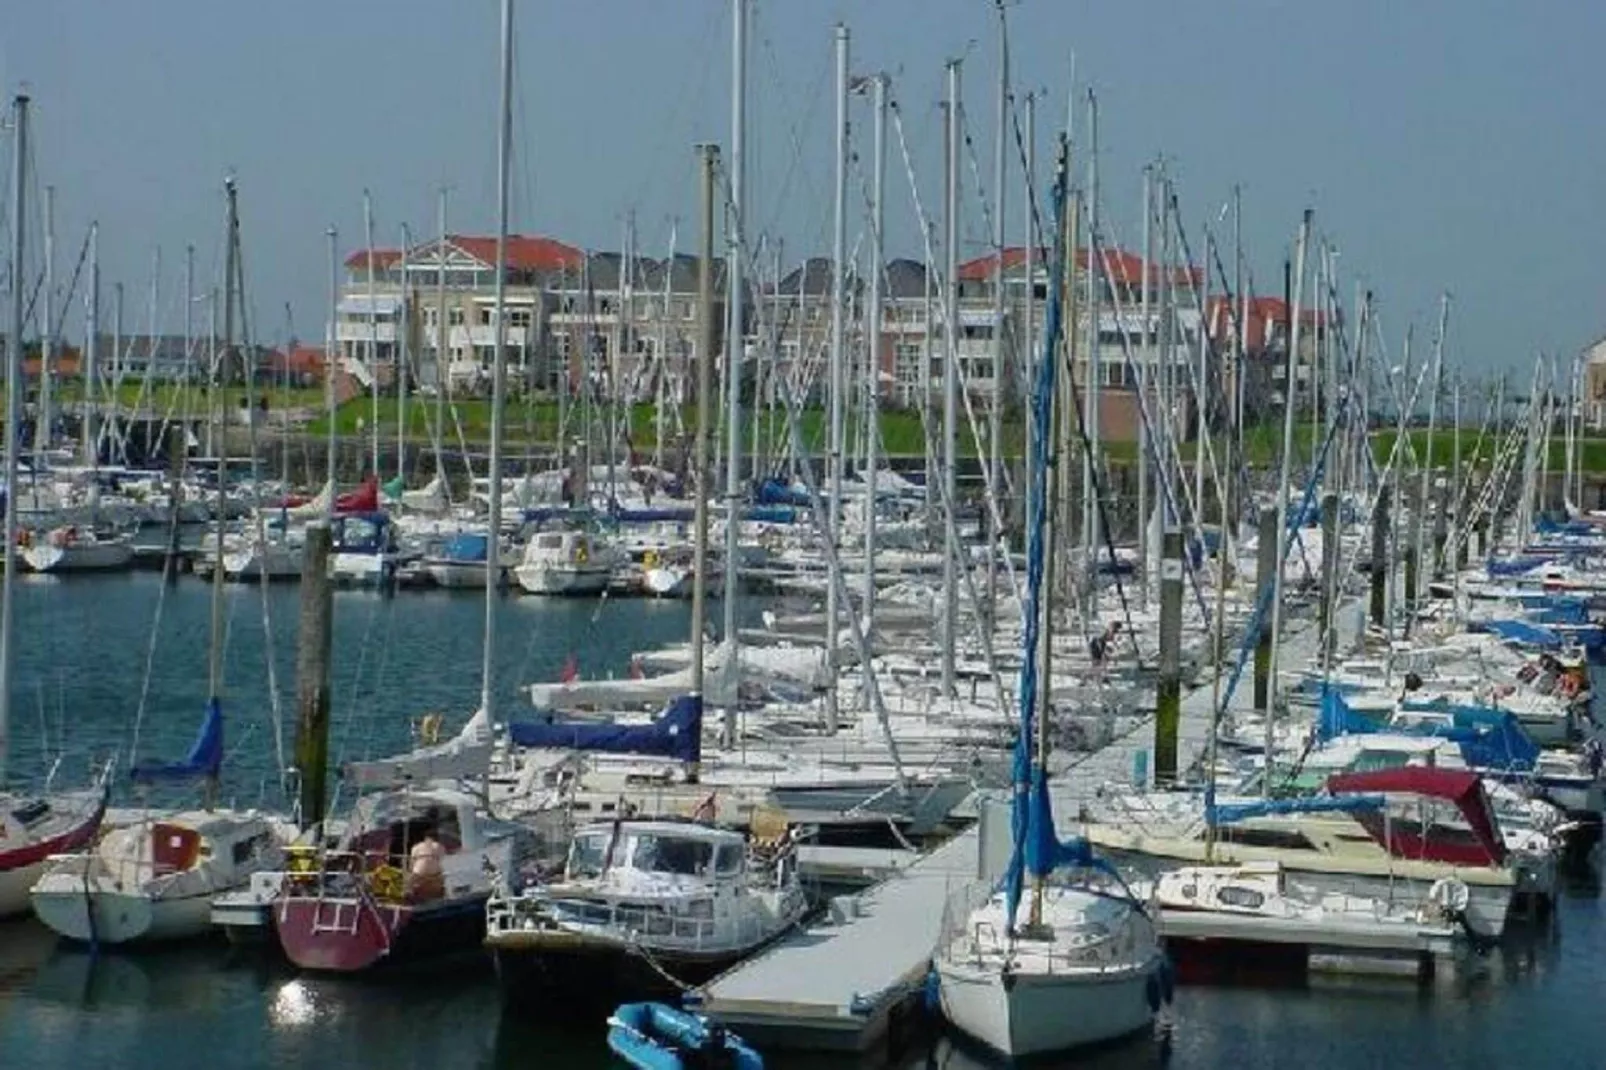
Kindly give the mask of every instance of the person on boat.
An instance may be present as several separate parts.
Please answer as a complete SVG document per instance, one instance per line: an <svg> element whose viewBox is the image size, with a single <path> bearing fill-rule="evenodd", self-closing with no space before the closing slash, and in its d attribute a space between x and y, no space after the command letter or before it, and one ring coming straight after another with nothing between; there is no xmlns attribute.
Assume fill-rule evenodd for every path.
<svg viewBox="0 0 1606 1070"><path fill-rule="evenodd" d="M1102 634L1093 636L1089 641L1089 651L1095 676L1100 680L1104 676L1107 659L1115 641L1121 630L1121 622L1117 621L1111 623Z"/></svg>
<svg viewBox="0 0 1606 1070"><path fill-rule="evenodd" d="M414 901L425 901L439 898L444 895L444 883L443 864L445 849L438 839L434 825L425 826L420 840L410 850L407 886L408 898Z"/></svg>

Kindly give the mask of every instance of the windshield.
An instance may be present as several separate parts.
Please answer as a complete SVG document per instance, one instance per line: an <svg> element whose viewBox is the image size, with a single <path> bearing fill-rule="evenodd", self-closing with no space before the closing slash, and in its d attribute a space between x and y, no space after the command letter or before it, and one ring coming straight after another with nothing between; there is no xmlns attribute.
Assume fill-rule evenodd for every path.
<svg viewBox="0 0 1606 1070"><path fill-rule="evenodd" d="M663 836L645 835L637 838L632 858L634 868L644 871L689 875L702 875L709 872L713 853L713 845L701 840L671 838Z"/></svg>
<svg viewBox="0 0 1606 1070"><path fill-rule="evenodd" d="M572 844L567 865L567 871L570 879L600 876L605 866L608 837L604 834L590 834L576 837Z"/></svg>

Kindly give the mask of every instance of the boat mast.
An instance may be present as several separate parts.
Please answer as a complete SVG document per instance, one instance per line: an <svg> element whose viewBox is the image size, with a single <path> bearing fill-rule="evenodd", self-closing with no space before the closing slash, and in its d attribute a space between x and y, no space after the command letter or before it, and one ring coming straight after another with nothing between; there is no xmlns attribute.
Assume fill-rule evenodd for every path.
<svg viewBox="0 0 1606 1070"><path fill-rule="evenodd" d="M42 461L51 446L52 410L52 376L54 365L56 331L54 306L55 288L54 276L55 244L54 224L55 189L53 185L45 187L45 223L43 239L44 265L43 306L44 319L43 342L41 353L37 421L34 450L36 459Z"/></svg>
<svg viewBox="0 0 1606 1070"><path fill-rule="evenodd" d="M98 468L98 454L96 434L95 397L98 380L100 275L98 252L98 222L91 221L89 233L89 257L90 263L88 292L86 296L85 351L83 408L80 428L82 465L92 469ZM99 500L98 487L91 487L91 505L97 505Z"/></svg>
<svg viewBox="0 0 1606 1070"><path fill-rule="evenodd" d="M375 480L379 480L380 464L379 428L380 392L377 370L378 364L377 299L375 288L375 252L373 238L373 222L369 189L365 188L363 192L363 214L366 250L366 285L368 329L368 369L370 381L371 409L372 475Z"/></svg>
<svg viewBox="0 0 1606 1070"><path fill-rule="evenodd" d="M442 455L445 432L445 408L449 369L447 357L447 306L445 285L447 234L447 189L443 186L438 193L437 220L439 239L436 261L437 271L436 287L435 376L435 417L434 426L435 476L450 502L450 492L444 476L445 466Z"/></svg>
<svg viewBox="0 0 1606 1070"><path fill-rule="evenodd" d="M745 336L745 288L743 266L745 219L750 213L745 202L746 61L748 0L732 0L732 64L731 153L728 169L728 229L726 245L726 335L725 339L727 404L726 423L726 518L722 596L724 653L734 671L739 671L737 616L739 580L739 551L741 484L741 375ZM727 749L735 745L737 708L733 705L725 709L722 724L722 745Z"/></svg>
<svg viewBox="0 0 1606 1070"><path fill-rule="evenodd" d="M1263 794L1269 796L1271 791L1275 717L1274 712L1282 622L1282 604L1284 565L1288 547L1287 520L1294 428L1294 390L1300 331L1300 309L1305 269L1306 251L1313 211L1305 209L1296 247L1286 370L1283 441L1279 480L1276 486L1277 500L1276 518L1277 526L1276 554L1273 575L1271 641L1268 674L1273 699L1265 713L1264 742L1265 763Z"/></svg>
<svg viewBox="0 0 1606 1070"><path fill-rule="evenodd" d="M221 424L228 411L219 391L219 401L215 411L219 425L215 439L217 444L215 464L215 555L212 569L209 668L209 697L215 703L221 699L223 684L224 567L224 534L227 511L225 506L226 476L227 429ZM237 188L233 176L224 179L227 209L224 279L223 343L218 355L213 378L214 390L226 386L227 365L233 344L234 319L238 258ZM209 414L215 407L209 402Z"/></svg>
<svg viewBox="0 0 1606 1070"><path fill-rule="evenodd" d="M510 162L512 126L512 74L513 0L501 0L501 64L497 164L497 226L494 303L491 434L489 463L489 500L483 644L481 708L488 723L495 724L493 676L496 638L497 600L500 586L502 497L502 461L503 403L505 391L505 319Z"/></svg>
<svg viewBox="0 0 1606 1070"><path fill-rule="evenodd" d="M1098 208L1098 116L1096 96L1090 87L1087 94L1088 142L1088 186L1086 194L1087 242L1087 297L1085 426L1089 444L1083 455L1083 529L1085 549L1085 589L1090 611L1087 619L1092 619L1097 609L1097 565L1100 540L1097 482L1102 454L1101 419L1100 415L1103 367L1101 347L1102 260Z"/></svg>
<svg viewBox="0 0 1606 1070"><path fill-rule="evenodd" d="M327 347L324 363L324 388L328 429L326 441L326 474L328 495L325 504L325 523L332 530L336 484L337 449L336 432L337 408L335 382L338 365L336 357L339 290L338 231L332 224L326 231L328 245L330 317L326 343Z"/></svg>
<svg viewBox="0 0 1606 1070"><path fill-rule="evenodd" d="M693 448L694 528L694 573L692 591L692 692L701 698L704 687L705 626L707 587L709 479L708 437L711 409L713 350L715 333L713 319L714 190L719 160L718 146L702 143L698 147L701 188L701 241L698 268L698 328L696 382L696 418Z"/></svg>
<svg viewBox="0 0 1606 1070"><path fill-rule="evenodd" d="M1448 322L1450 299L1447 292L1441 296L1439 320L1434 349L1434 367L1431 377L1433 385L1429 400L1427 435L1418 486L1418 498L1414 511L1415 532L1413 546L1415 564L1415 589L1407 592L1407 602L1414 609L1419 603L1419 591L1424 588L1423 574L1433 574L1424 561L1426 523L1432 479L1434 444L1437 428L1439 397L1443 390L1443 350Z"/></svg>
<svg viewBox="0 0 1606 1070"><path fill-rule="evenodd" d="M29 97L21 93L13 99L13 158L11 226L12 236L10 329L6 349L6 443L4 457L4 571L0 578L0 784L4 783L9 753L9 727L14 655L13 647L14 585L19 562L16 551L17 517L16 496L21 415L24 294L26 154Z"/></svg>
<svg viewBox="0 0 1606 1070"><path fill-rule="evenodd" d="M405 222L401 226L402 244L399 265L399 302L395 319L394 364L397 389L397 479L405 477L405 465L408 424L408 389L407 385L408 365L407 361L411 322L411 304L408 299L407 280L407 259L411 241L409 226Z"/></svg>
<svg viewBox="0 0 1606 1070"><path fill-rule="evenodd" d="M1155 279L1152 233L1152 195L1153 173L1150 165L1144 165L1142 172L1141 256L1142 266L1140 301L1141 359L1138 364L1139 421L1138 446L1138 498L1137 539L1139 595L1142 607L1147 611L1150 586L1150 570L1155 564L1149 556L1149 506L1148 491L1150 464L1148 443L1156 441L1152 424L1144 427L1143 412L1156 412L1149 405L1149 385L1156 367L1154 348L1156 334L1151 318L1151 300Z"/></svg>
<svg viewBox="0 0 1606 1070"><path fill-rule="evenodd" d="M996 497L1003 494L1002 451L1004 356L1003 340L1006 221L1006 129L1009 105L1009 57L1005 0L995 0L998 22L998 80L995 123L993 248L994 256L991 356L993 385L988 427L988 452L987 483L990 493ZM1000 508L987 509L988 547L984 560L986 598L984 604L991 611L996 598L997 558L1002 535Z"/></svg>
<svg viewBox="0 0 1606 1070"><path fill-rule="evenodd" d="M868 300L866 311L869 362L864 419L866 434L865 476L867 483L864 517L864 539L865 555L861 613L867 635L872 633L876 590L875 559L879 417L879 378L882 326L882 289L885 259L884 235L885 135L887 73L879 73L872 78L874 116L873 121L871 174L872 197L871 212L871 247ZM862 667L866 673L871 670L868 664Z"/></svg>
<svg viewBox="0 0 1606 1070"><path fill-rule="evenodd" d="M849 33L846 25L838 24L835 29L836 79L834 89L836 109L834 173L833 244L831 272L831 308L829 370L829 439L826 541L832 550L839 545L841 522L842 472L844 457L845 332L846 218ZM839 666L837 637L841 610L837 582L828 582L825 630L827 686L824 705L826 731L835 732L837 722L836 684Z"/></svg>
<svg viewBox="0 0 1606 1070"><path fill-rule="evenodd" d="M958 356L956 329L958 318L958 211L959 189L961 58L947 61L948 78L945 240L943 396L943 444L942 463L944 538L943 594L943 626L940 631L942 695L950 700L955 694L955 648L958 638L958 584L959 550L955 515L957 490L956 463Z"/></svg>

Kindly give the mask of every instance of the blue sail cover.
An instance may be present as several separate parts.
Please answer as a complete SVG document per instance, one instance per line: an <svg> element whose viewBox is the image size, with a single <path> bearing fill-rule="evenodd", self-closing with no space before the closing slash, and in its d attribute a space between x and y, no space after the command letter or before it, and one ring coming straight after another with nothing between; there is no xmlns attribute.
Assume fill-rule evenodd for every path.
<svg viewBox="0 0 1606 1070"><path fill-rule="evenodd" d="M1548 558L1535 555L1525 555L1506 559L1488 558L1485 563L1486 572L1491 576L1505 576L1520 575L1546 563Z"/></svg>
<svg viewBox="0 0 1606 1070"><path fill-rule="evenodd" d="M1552 650L1560 648L1562 644L1559 636L1551 630L1520 620L1493 620L1485 622L1484 629L1507 641L1520 645Z"/></svg>
<svg viewBox="0 0 1606 1070"><path fill-rule="evenodd" d="M690 507L630 509L614 506L610 514L619 524L673 522L680 523L691 523L695 518L695 509Z"/></svg>
<svg viewBox="0 0 1606 1070"><path fill-rule="evenodd" d="M166 781L199 778L217 779L224 754L223 723L219 699L213 698L208 701L207 712L199 733L186 759L178 763L142 762L135 764L131 771L131 778L138 782Z"/></svg>
<svg viewBox="0 0 1606 1070"><path fill-rule="evenodd" d="M460 533L450 537L443 546L443 555L446 560L461 563L485 562L488 556L489 538L487 534L479 533Z"/></svg>
<svg viewBox="0 0 1606 1070"><path fill-rule="evenodd" d="M807 489L800 486L789 484L777 479L767 479L759 484L755 494L756 504L764 505L810 506L811 498Z"/></svg>
<svg viewBox="0 0 1606 1070"><path fill-rule="evenodd" d="M626 724L511 722L508 727L509 738L518 746L667 757L688 763L699 762L702 728L702 699L700 695L685 695L672 700L664 710L648 724Z"/></svg>
<svg viewBox="0 0 1606 1070"><path fill-rule="evenodd" d="M1339 689L1326 685L1323 690L1320 712L1317 723L1317 741L1327 741L1340 736L1355 733L1371 733L1381 730L1378 723L1355 711L1348 705Z"/></svg>

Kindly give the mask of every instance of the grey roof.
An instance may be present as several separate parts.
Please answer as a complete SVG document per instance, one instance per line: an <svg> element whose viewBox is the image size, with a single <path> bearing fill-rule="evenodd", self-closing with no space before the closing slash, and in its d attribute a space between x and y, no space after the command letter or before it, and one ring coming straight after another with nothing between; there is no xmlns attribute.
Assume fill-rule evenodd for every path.
<svg viewBox="0 0 1606 1070"><path fill-rule="evenodd" d="M634 258L630 275L632 287L639 293L663 292L667 275L672 293L680 295L695 294L698 287L699 257L678 253L673 259ZM553 286L560 290L578 290L585 286L596 292L614 292L620 289L620 283L625 274L624 257L618 252L604 251L587 254L584 279L569 271L552 278ZM713 284L717 294L722 293L725 285L724 258L715 258L713 270Z"/></svg>
<svg viewBox="0 0 1606 1070"><path fill-rule="evenodd" d="M913 259L900 258L888 262L885 271L887 297L895 299L902 298L924 298L927 275L926 265Z"/></svg>

